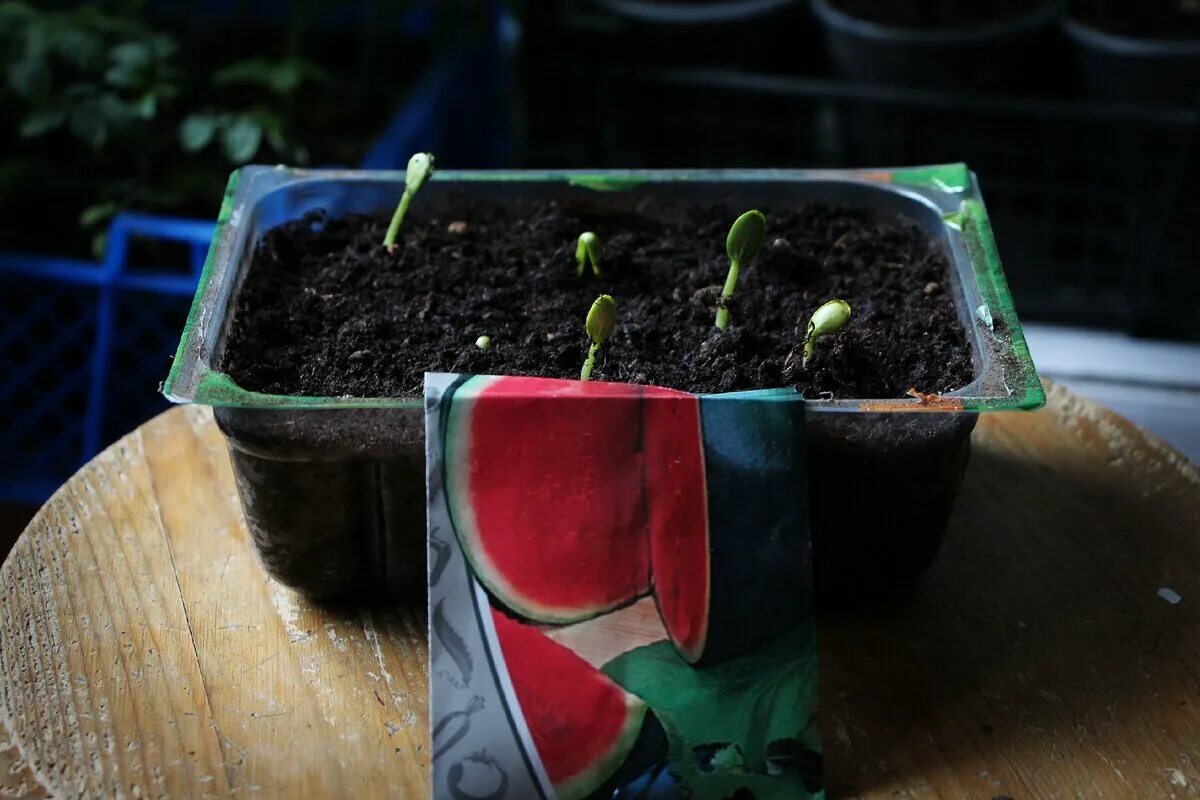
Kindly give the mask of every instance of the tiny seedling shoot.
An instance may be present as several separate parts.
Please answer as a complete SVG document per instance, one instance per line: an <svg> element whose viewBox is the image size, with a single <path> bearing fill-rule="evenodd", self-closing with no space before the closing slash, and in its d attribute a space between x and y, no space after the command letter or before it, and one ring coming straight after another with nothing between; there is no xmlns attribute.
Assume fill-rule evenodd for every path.
<svg viewBox="0 0 1200 800"><path fill-rule="evenodd" d="M492 343L489 335L480 335L475 342L475 346L480 349L485 351L490 349Z"/></svg>
<svg viewBox="0 0 1200 800"><path fill-rule="evenodd" d="M806 368L813 356L815 343L820 337L832 334L842 329L851 316L851 308L846 302L840 299L834 299L823 304L811 316L807 328L802 366Z"/></svg>
<svg viewBox="0 0 1200 800"><path fill-rule="evenodd" d="M601 276L600 261L600 246L598 238L594 232L587 231L580 234L577 244L575 256L577 263L577 276L582 277L589 264L594 276Z"/></svg>
<svg viewBox="0 0 1200 800"><path fill-rule="evenodd" d="M392 218L385 236L384 244L389 253L394 253L396 246L396 239L403 221L413 197L417 194L434 171L435 159L433 153L416 153L410 159L407 166L404 191Z"/></svg>
<svg viewBox="0 0 1200 800"><path fill-rule="evenodd" d="M587 316L585 324L585 330L591 342L586 360L581 370L580 381L589 381L594 366L596 354L600 346L615 330L617 323L617 307L613 298L608 295L601 295L594 302Z"/></svg>
<svg viewBox="0 0 1200 800"><path fill-rule="evenodd" d="M726 330L729 322L729 311L726 304L733 296L742 265L753 260L761 248L765 232L765 216L756 209L744 213L735 220L727 236L727 254L730 260L730 267L722 293L716 317L716 327L722 331Z"/></svg>

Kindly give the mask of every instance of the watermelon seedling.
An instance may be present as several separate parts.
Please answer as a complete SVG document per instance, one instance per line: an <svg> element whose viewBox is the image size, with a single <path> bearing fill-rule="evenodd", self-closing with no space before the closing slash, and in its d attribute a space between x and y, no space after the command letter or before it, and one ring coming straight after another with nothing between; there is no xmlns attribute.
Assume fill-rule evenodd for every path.
<svg viewBox="0 0 1200 800"><path fill-rule="evenodd" d="M452 391L445 427L444 489L455 532L474 574L495 600L523 618L557 624L581 621L627 604L649 592L650 568L641 471L633 467L641 457L639 401L648 388L604 382L512 377L473 377Z"/></svg>
<svg viewBox="0 0 1200 800"><path fill-rule="evenodd" d="M475 346L480 349L485 351L490 349L492 343L490 337L486 335L480 335L475 342Z"/></svg>
<svg viewBox="0 0 1200 800"><path fill-rule="evenodd" d="M765 233L765 216L756 209L744 213L735 220L727 236L727 255L730 260L730 268L722 292L715 323L718 329L726 330L729 320L729 311L726 304L733 297L742 265L754 259L761 248Z"/></svg>
<svg viewBox="0 0 1200 800"><path fill-rule="evenodd" d="M617 305L610 295L601 295L594 302L587 316L585 323L585 330L591 342L586 360L581 370L580 381L589 381L594 366L596 354L600 346L615 330L617 323Z"/></svg>
<svg viewBox="0 0 1200 800"><path fill-rule="evenodd" d="M846 302L840 299L834 299L823 304L812 314L807 327L802 365L806 367L813 356L815 344L820 337L830 335L842 329L850 318L851 308Z"/></svg>
<svg viewBox="0 0 1200 800"><path fill-rule="evenodd" d="M577 263L577 277L583 277L585 271L589 264L594 276L601 276L600 261L600 246L598 238L594 232L586 231L578 237L575 256Z"/></svg>
<svg viewBox="0 0 1200 800"><path fill-rule="evenodd" d="M406 168L405 188L400 200L391 220L384 239L384 245L389 253L393 253L396 247L395 242L402 223L412 199L424 185L434 170L435 159L433 153L416 153L410 159Z"/></svg>
<svg viewBox="0 0 1200 800"><path fill-rule="evenodd" d="M612 797L612 786L637 775L666 756L666 736L642 699L627 691L576 654L536 629L493 609L492 616L496 636L519 707L540 760L560 800L580 800L591 797Z"/></svg>

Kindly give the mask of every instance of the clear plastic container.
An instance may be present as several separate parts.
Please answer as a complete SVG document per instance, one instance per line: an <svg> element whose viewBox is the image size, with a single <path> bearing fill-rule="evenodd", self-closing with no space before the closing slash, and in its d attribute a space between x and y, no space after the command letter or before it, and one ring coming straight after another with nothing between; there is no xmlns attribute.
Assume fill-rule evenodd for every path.
<svg viewBox="0 0 1200 800"><path fill-rule="evenodd" d="M457 192L504 198L551 198L585 194L594 202L654 213L654 200L728 205L732 211L751 204L780 206L811 201L872 207L884 215L906 214L944 244L953 264L950 287L973 350L976 378L968 385L932 402L915 399L809 399L807 433L809 472L817 587L823 598L868 600L909 588L936 555L969 457L970 436L979 412L1037 408L1045 398L1021 331L974 175L960 164L894 170L820 171L437 172L422 194L422 203L436 205ZM423 402L420 398L271 396L246 390L218 370L230 309L263 232L318 208L332 215L390 211L403 188L403 173L246 167L231 177L207 262L164 393L171 401L210 404L228 445L246 519L264 566L276 578L315 598L364 593L423 596L426 558Z"/></svg>

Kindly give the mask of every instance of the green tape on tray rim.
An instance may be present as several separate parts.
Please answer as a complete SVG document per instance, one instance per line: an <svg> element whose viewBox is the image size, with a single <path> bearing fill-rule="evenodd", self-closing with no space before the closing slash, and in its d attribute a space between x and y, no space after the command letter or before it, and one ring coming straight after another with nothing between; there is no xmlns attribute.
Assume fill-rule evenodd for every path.
<svg viewBox="0 0 1200 800"><path fill-rule="evenodd" d="M1045 403L1045 393L1032 363L1030 352L1017 316L1013 299L1003 272L990 222L983 204L978 199L965 199L958 220L962 227L963 240L970 256L981 296L994 318L1002 321L1005 334L1017 359L1016 363L1003 365L1005 381L1014 398L964 399L964 408L971 410L994 408L1017 410L1029 410L1042 407Z"/></svg>
<svg viewBox="0 0 1200 800"><path fill-rule="evenodd" d="M568 180L569 185L600 191L612 192L627 191L644 185L647 181L643 179L625 176L609 175L580 175L572 177Z"/></svg>
<svg viewBox="0 0 1200 800"><path fill-rule="evenodd" d="M571 186L607 192L627 191L644 185L649 182L648 178L629 173L582 173L561 171L503 171L499 172L479 171L456 171L452 173L442 173L434 172L429 180L436 181L447 181L512 182L516 183L531 182L564 182Z"/></svg>
<svg viewBox="0 0 1200 800"><path fill-rule="evenodd" d="M229 221L234 205L236 192L242 178L242 170L238 169L233 171L228 178L212 239L198 282L198 288L193 299L168 376L161 389L164 394L171 394L185 359L185 348L191 340L203 303L203 293L200 289L208 284L222 232Z"/></svg>
<svg viewBox="0 0 1200 800"><path fill-rule="evenodd" d="M943 218L966 245L981 297L1004 327L1003 336L1010 341L1014 362L1002 365L1008 397L963 398L963 410L1026 410L1044 406L1045 393L1038 379L1002 271L991 229L968 166L958 163L872 173L900 186L964 197L959 210ZM229 376L202 364L189 401L208 405L297 408L418 408L421 401L410 398L321 397L267 394L245 390ZM658 171L643 175L636 172L578 172L564 170L517 172L472 171L433 174L432 180L511 182L560 182L598 191L625 191L652 182L730 179L723 171L693 170ZM235 204L235 195L250 172L237 169L229 177L213 238L171 369L161 391L172 397L187 359L186 348L195 342L205 287L211 282L219 242L223 241ZM795 179L807 173L784 171L777 176L770 171L748 175L761 180ZM797 396L790 389L757 391L781 400ZM379 172L381 178L403 179L403 172ZM847 177L864 177L865 173L846 172Z"/></svg>
<svg viewBox="0 0 1200 800"><path fill-rule="evenodd" d="M251 404L258 407L319 408L331 407L363 409L380 408L406 408L423 409L422 400L410 398L362 398L269 394L244 389L226 374L211 370L206 372L199 381L196 394L197 402L215 406L237 406Z"/></svg>
<svg viewBox="0 0 1200 800"><path fill-rule="evenodd" d="M899 169L891 171L892 183L913 186L935 190L953 194L961 194L967 192L972 185L970 172L964 163L957 163L910 169Z"/></svg>

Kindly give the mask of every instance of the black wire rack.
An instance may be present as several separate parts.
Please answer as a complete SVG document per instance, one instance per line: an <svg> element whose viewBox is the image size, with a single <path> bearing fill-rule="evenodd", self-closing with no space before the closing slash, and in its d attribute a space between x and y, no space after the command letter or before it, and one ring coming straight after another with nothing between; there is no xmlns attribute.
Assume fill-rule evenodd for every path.
<svg viewBox="0 0 1200 800"><path fill-rule="evenodd" d="M1164 236L1195 237L1196 229L1170 223L1196 198L1187 196L1193 185L1184 178L1195 137L1196 115L1192 111L1101 106L1084 102L950 95L857 85L834 80L794 78L708 69L658 71L614 78L606 118L613 163L625 166L887 166L964 161L979 175L1009 277L1022 312L1029 318L1120 328L1146 334L1200 337L1200 271L1186 261L1189 248Z"/></svg>
<svg viewBox="0 0 1200 800"><path fill-rule="evenodd" d="M561 15L532 32L526 67L526 163L538 166L677 167L880 167L964 161L978 174L994 225L1005 268L1023 318L1120 329L1141 335L1200 339L1200 168L1197 157L1197 108L1123 104L1088 98L1072 78L1069 47L1051 47L1041 67L1046 77L1033 86L985 91L904 88L861 83L836 76L823 47L818 27L796 7L742 27L731 48L712 47L713 29L630 26L578 11L589 3L570 0Z"/></svg>

